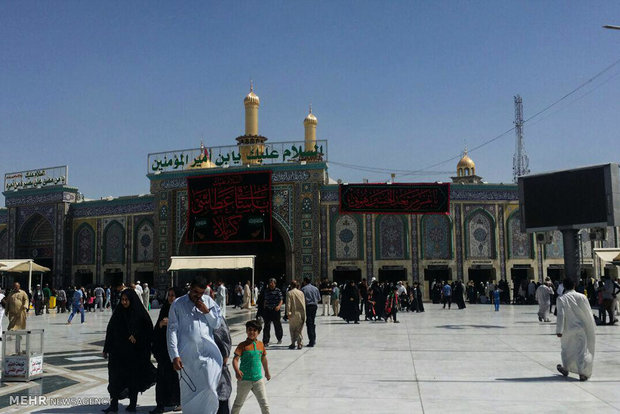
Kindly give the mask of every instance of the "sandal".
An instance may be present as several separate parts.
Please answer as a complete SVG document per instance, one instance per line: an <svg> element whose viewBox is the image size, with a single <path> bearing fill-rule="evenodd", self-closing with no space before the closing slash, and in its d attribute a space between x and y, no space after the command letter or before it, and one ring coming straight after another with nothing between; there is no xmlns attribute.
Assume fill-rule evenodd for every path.
<svg viewBox="0 0 620 414"><path fill-rule="evenodd" d="M559 363L556 367L559 372L564 376L568 376L569 372L561 365Z"/></svg>
<svg viewBox="0 0 620 414"><path fill-rule="evenodd" d="M579 380L583 382L583 381L587 381L588 379L588 377L582 374L579 375Z"/></svg>

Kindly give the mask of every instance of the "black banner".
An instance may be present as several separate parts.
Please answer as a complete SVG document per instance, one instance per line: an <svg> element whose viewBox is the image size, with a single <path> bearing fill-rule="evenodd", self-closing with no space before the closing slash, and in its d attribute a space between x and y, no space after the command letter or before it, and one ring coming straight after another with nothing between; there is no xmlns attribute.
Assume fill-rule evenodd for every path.
<svg viewBox="0 0 620 414"><path fill-rule="evenodd" d="M187 177L188 191L188 221L186 242L190 244L196 243L249 242L270 242L272 238L272 216L271 171L265 172L236 173L195 177Z"/></svg>
<svg viewBox="0 0 620 414"><path fill-rule="evenodd" d="M450 183L396 183L394 184L341 184L339 188L340 192L340 212L345 213L386 213L409 214L444 214L449 212Z"/></svg>

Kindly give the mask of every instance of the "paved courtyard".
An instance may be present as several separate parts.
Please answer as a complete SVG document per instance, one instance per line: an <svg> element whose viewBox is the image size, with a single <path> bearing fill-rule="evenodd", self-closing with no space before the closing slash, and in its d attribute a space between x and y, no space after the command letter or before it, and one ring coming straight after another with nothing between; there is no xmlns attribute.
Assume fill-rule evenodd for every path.
<svg viewBox="0 0 620 414"><path fill-rule="evenodd" d="M620 357L620 328L616 326L597 326L597 345L593 378L585 383L573 376L564 379L554 368L559 361L559 340L555 335L555 323L538 323L535 306L504 306L496 313L487 305L473 305L464 310L443 310L440 305L426 304L426 312L421 314L399 313L400 324L362 321L359 325L347 324L337 317L317 317L317 347L289 351L288 325L284 324L284 344L269 347L268 352L272 378L267 387L273 413L356 413L535 412L620 412ZM56 407L42 405L29 407L10 405L9 395L44 395L50 397L107 398L107 369L101 353L109 312L87 314L87 324L65 325L67 314L53 314L28 318L28 328L45 328L45 377L29 383L3 383L0 387L0 412L75 413L95 413L106 407L91 400L91 404ZM229 309L229 320L234 345L244 339L243 323L251 314L247 311L233 311ZM138 412L147 412L155 406L154 387L138 397ZM241 412L253 414L261 411L252 395ZM156 320L158 310L152 310L150 315Z"/></svg>

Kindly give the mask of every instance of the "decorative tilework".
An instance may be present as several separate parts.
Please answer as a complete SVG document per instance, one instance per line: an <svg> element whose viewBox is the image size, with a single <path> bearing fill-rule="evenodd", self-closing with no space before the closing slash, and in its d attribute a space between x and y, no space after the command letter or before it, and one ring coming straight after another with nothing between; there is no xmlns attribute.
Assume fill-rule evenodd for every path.
<svg viewBox="0 0 620 414"><path fill-rule="evenodd" d="M54 203L63 202L63 192L51 192L53 193L38 194L34 195L18 196L13 197L12 195L5 196L5 203L6 207L12 207L29 205L42 204L49 204Z"/></svg>
<svg viewBox="0 0 620 414"><path fill-rule="evenodd" d="M339 193L337 189L334 190L330 189L322 189L320 193L322 203L323 202L335 202L339 201Z"/></svg>
<svg viewBox="0 0 620 414"><path fill-rule="evenodd" d="M0 209L0 224L6 224L8 221L8 211L5 209Z"/></svg>
<svg viewBox="0 0 620 414"><path fill-rule="evenodd" d="M389 215L380 215L376 217L375 236L378 242L377 259L406 259L407 239L407 230L405 220L405 216Z"/></svg>
<svg viewBox="0 0 620 414"><path fill-rule="evenodd" d="M532 255L532 236L529 234L521 232L520 224L520 216L518 210L510 215L507 225L508 229L509 258L514 259L530 259Z"/></svg>
<svg viewBox="0 0 620 414"><path fill-rule="evenodd" d="M322 206L321 209L320 224L321 222L320 230L320 237L321 273L321 277L324 278L328 277L328 254L327 256L328 248L327 242L328 240L328 226L327 215L328 215L326 206Z"/></svg>
<svg viewBox="0 0 620 414"><path fill-rule="evenodd" d="M462 232L461 209L461 205L457 204L454 208L454 216L456 221L455 230L456 249L457 269L457 280L463 280L464 268L463 248L462 243Z"/></svg>
<svg viewBox="0 0 620 414"><path fill-rule="evenodd" d="M153 258L153 251L154 229L153 224L149 219L144 219L137 227L136 225L134 248L136 262L152 262Z"/></svg>
<svg viewBox="0 0 620 414"><path fill-rule="evenodd" d="M105 228L104 233L104 256L103 261L105 264L118 263L124 263L125 243L125 231L122 225L118 221L114 220L109 223Z"/></svg>
<svg viewBox="0 0 620 414"><path fill-rule="evenodd" d="M312 255L310 254L305 254L303 255L302 256L302 260L304 265L312 265Z"/></svg>
<svg viewBox="0 0 620 414"><path fill-rule="evenodd" d="M466 220L466 231L465 235L466 253L468 258L485 259L494 259L494 224L493 219L488 212L481 210L475 210Z"/></svg>
<svg viewBox="0 0 620 414"><path fill-rule="evenodd" d="M511 189L502 190L492 189L487 190L462 188L462 187L452 184L450 194L450 199L454 201L513 201L518 200L518 188L515 186Z"/></svg>
<svg viewBox="0 0 620 414"><path fill-rule="evenodd" d="M56 223L55 216L55 205L34 205L30 206L26 206L17 208L18 213L17 218L17 228L20 232L23 224L31 218L35 214L39 214L45 218L53 227Z"/></svg>
<svg viewBox="0 0 620 414"><path fill-rule="evenodd" d="M188 199L186 190L181 190L176 193L176 223L175 242L175 246L177 246L175 250L175 254L180 253L176 250L180 246L184 236L187 226L187 217Z"/></svg>
<svg viewBox="0 0 620 414"><path fill-rule="evenodd" d="M564 259L563 240L561 231L553 231L552 236L552 243L545 245L545 257L551 259Z"/></svg>
<svg viewBox="0 0 620 414"><path fill-rule="evenodd" d="M4 229L0 231L0 257L8 257L8 230Z"/></svg>
<svg viewBox="0 0 620 414"><path fill-rule="evenodd" d="M272 171L272 183L287 182L302 182L307 181L310 177L310 173L306 171Z"/></svg>
<svg viewBox="0 0 620 414"><path fill-rule="evenodd" d="M452 239L450 219L445 215L425 215L421 218L422 238L422 244L423 246L422 257L427 260L447 260L452 258L452 252L451 243Z"/></svg>
<svg viewBox="0 0 620 414"><path fill-rule="evenodd" d="M75 204L71 205L70 210L74 218L86 217L118 215L125 215L141 213L152 213L155 209L154 201L150 200L149 201L123 204L113 205L115 204L105 205L95 205L89 206L87 202L79 203L79 206Z"/></svg>
<svg viewBox="0 0 620 414"><path fill-rule="evenodd" d="M87 223L83 223L77 230L75 236L75 264L80 265L89 265L95 263L95 233L92 227Z"/></svg>
<svg viewBox="0 0 620 414"><path fill-rule="evenodd" d="M499 206L498 210L499 221L498 219L499 227L498 225L500 243L499 244L500 273L500 277L502 280L506 280L506 257L504 231L504 210L503 206Z"/></svg>
<svg viewBox="0 0 620 414"><path fill-rule="evenodd" d="M376 275L374 273L373 248L373 244L372 239L373 235L372 226L372 220L373 216L368 213L365 217L366 246L366 254L367 280L371 280L372 277Z"/></svg>
<svg viewBox="0 0 620 414"><path fill-rule="evenodd" d="M418 243L418 220L417 215L411 215L411 249L412 267L412 271L413 281L420 281L419 266L419 261L418 257L419 252Z"/></svg>
<svg viewBox="0 0 620 414"><path fill-rule="evenodd" d="M363 241L361 240L362 230L361 220L351 215L339 215L337 206L330 207L331 227L331 239L332 259L335 260L360 259L362 256L362 249Z"/></svg>
<svg viewBox="0 0 620 414"><path fill-rule="evenodd" d="M175 189L186 188L187 186L187 181L185 177L181 177L183 178L176 178L168 180L165 180L161 181L160 187L165 190Z"/></svg>
<svg viewBox="0 0 620 414"><path fill-rule="evenodd" d="M580 241L580 247L581 257L584 259L592 259L592 249L591 242L589 238L589 229L582 229L579 231ZM609 239L609 232L608 237Z"/></svg>

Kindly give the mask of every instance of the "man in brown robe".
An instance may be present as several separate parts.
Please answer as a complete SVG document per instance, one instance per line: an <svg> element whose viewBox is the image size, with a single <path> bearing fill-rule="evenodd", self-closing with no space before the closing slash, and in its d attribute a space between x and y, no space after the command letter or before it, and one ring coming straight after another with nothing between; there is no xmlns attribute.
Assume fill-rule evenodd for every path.
<svg viewBox="0 0 620 414"><path fill-rule="evenodd" d="M8 330L22 330L26 329L26 311L29 306L29 301L28 296L24 291L20 289L20 284L15 281L13 291L8 295L7 302L7 309L9 321Z"/></svg>
<svg viewBox="0 0 620 414"><path fill-rule="evenodd" d="M290 288L286 296L286 312L288 317L291 340L291 344L288 349L294 349L297 342L297 348L302 349L302 333L304 324L306 317L305 297L302 291L298 289L298 283L293 280L290 285Z"/></svg>

